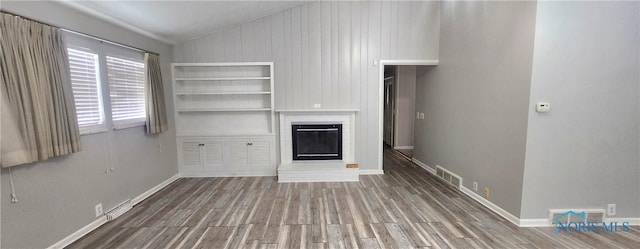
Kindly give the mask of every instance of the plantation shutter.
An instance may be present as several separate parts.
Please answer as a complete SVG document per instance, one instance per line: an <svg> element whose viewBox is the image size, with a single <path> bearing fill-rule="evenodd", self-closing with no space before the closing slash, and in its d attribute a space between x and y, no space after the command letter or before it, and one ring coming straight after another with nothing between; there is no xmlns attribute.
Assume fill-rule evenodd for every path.
<svg viewBox="0 0 640 249"><path fill-rule="evenodd" d="M110 89L110 97L111 101L112 117L114 128L124 128L139 124L144 124L146 120L145 91L145 78L144 63L116 57L106 56L108 78Z"/></svg>
<svg viewBox="0 0 640 249"><path fill-rule="evenodd" d="M80 133L83 134L104 129L104 117L102 109L101 101L98 60L98 54L70 48L67 48L68 52L72 89L75 102L76 112Z"/></svg>

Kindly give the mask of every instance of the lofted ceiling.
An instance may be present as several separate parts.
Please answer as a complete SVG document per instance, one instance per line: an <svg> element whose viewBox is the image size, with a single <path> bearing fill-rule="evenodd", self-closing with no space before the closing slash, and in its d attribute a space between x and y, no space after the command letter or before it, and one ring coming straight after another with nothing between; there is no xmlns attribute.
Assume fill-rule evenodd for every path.
<svg viewBox="0 0 640 249"><path fill-rule="evenodd" d="M61 0L62 3L87 13L135 31L169 43L176 44L266 16L297 6L310 2L311 1L167 1L163 0L149 1L81 1Z"/></svg>

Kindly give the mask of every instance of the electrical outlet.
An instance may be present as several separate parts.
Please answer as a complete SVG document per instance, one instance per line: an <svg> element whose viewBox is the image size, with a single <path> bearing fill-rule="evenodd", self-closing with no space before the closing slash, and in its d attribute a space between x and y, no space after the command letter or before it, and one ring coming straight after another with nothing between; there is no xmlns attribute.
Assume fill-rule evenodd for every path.
<svg viewBox="0 0 640 249"><path fill-rule="evenodd" d="M550 104L547 102L536 103L536 112L543 113L549 112L550 110Z"/></svg>
<svg viewBox="0 0 640 249"><path fill-rule="evenodd" d="M103 215L103 211L102 204L100 203L96 205L95 208L96 217L98 217L102 215Z"/></svg>
<svg viewBox="0 0 640 249"><path fill-rule="evenodd" d="M610 216L615 216L616 214L616 204L608 204L607 209L607 215Z"/></svg>
<svg viewBox="0 0 640 249"><path fill-rule="evenodd" d="M478 183L477 182L473 182L473 189L476 193L478 190Z"/></svg>
<svg viewBox="0 0 640 249"><path fill-rule="evenodd" d="M424 120L422 119L424 119L424 115L426 115L424 113L420 113L420 119Z"/></svg>
<svg viewBox="0 0 640 249"><path fill-rule="evenodd" d="M321 104L314 104L313 107L316 108L321 108Z"/></svg>
<svg viewBox="0 0 640 249"><path fill-rule="evenodd" d="M489 194L490 194L489 188L485 187L484 190L484 196L485 198L489 198Z"/></svg>

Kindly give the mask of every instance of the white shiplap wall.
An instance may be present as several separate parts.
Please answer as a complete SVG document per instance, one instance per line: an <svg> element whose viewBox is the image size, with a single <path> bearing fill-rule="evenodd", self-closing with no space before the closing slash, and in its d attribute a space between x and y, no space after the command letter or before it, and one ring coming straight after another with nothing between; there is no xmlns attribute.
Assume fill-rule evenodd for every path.
<svg viewBox="0 0 640 249"><path fill-rule="evenodd" d="M374 60L438 60L440 17L440 3L423 1L377 1L355 2L322 1L307 4L177 45L174 49L175 62L216 62L273 61L275 72L275 103L277 109L292 108L301 109L310 108L319 103L324 108L360 108L356 119L356 160L362 169L376 169L378 165L377 139L379 130L378 117L378 66L373 65Z"/></svg>

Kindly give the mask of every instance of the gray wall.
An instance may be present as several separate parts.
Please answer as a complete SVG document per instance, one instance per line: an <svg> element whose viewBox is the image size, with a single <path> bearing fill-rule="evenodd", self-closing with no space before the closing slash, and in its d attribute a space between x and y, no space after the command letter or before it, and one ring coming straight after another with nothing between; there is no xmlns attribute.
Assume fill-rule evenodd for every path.
<svg viewBox="0 0 640 249"><path fill-rule="evenodd" d="M144 127L140 127L82 136L83 151L75 154L40 163L20 166L12 168L19 202L14 204L10 203L8 174L6 169L2 169L2 197L1 201L2 217L2 248L46 248L95 220L94 205L102 202L105 211L125 200L139 195L162 182L177 173L177 165L170 78L169 64L172 60L171 46L137 34L78 12L56 2L2 2L2 9L71 29L160 53L165 84L165 93L170 123L170 131L157 136L147 136L144 131ZM116 172L105 174L107 167L114 167Z"/></svg>
<svg viewBox="0 0 640 249"><path fill-rule="evenodd" d="M605 208L610 203L617 204L617 217L640 217L640 192L639 131L640 39L640 2L540 2L538 8L531 94L522 205L521 218L546 218L550 208ZM552 111L542 114L534 112L535 102L550 102Z"/></svg>
<svg viewBox="0 0 640 249"><path fill-rule="evenodd" d="M489 200L517 217L520 213L522 184L525 156L525 149L535 22L536 2L472 2L444 1L442 5L441 19L440 62L438 66L419 70L416 94L416 112L425 112L425 120L415 120L415 158L433 167L440 165L462 177L464 186L471 189L474 181L478 182L481 195L483 187L491 188Z"/></svg>
<svg viewBox="0 0 640 249"><path fill-rule="evenodd" d="M395 115L394 144L395 147L402 146L413 146L414 133L415 107L416 74L416 66L397 66L395 89L396 99L395 105L396 111Z"/></svg>
<svg viewBox="0 0 640 249"><path fill-rule="evenodd" d="M374 60L387 59L438 59L440 2L346 2L316 1L197 39L175 46L175 61L185 62L275 61L275 108L313 108L314 104L321 104L323 108L360 108L356 118L356 161L362 169L377 169L379 161L378 148L379 129L378 96L379 88L379 67L374 65Z"/></svg>

